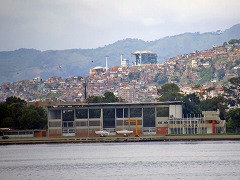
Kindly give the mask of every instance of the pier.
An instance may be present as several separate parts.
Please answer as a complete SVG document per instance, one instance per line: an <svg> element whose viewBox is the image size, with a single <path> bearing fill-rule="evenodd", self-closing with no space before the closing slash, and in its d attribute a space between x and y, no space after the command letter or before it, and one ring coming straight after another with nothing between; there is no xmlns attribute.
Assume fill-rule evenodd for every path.
<svg viewBox="0 0 240 180"><path fill-rule="evenodd" d="M125 142L135 142L156 141L208 141L229 140L240 140L240 135L231 135L227 134L221 135L217 135L211 134L213 135L161 135L141 136L137 137L133 136L123 137L116 136L100 137L73 137L75 136L69 137L36 137L22 138L18 138L0 139L0 145L22 144L38 144L59 143L104 143Z"/></svg>

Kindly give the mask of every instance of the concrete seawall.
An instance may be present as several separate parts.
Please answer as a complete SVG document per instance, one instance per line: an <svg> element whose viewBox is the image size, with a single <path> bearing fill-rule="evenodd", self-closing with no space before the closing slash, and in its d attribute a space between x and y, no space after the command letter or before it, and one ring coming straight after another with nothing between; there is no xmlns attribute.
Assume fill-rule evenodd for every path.
<svg viewBox="0 0 240 180"><path fill-rule="evenodd" d="M18 138L0 139L0 145L22 144L37 144L56 143L97 143L102 142L106 143L121 142L134 142L155 141L205 141L212 140L210 141L227 140L240 140L240 135L182 135L178 136L174 135L169 135L161 136L157 135L154 135L150 136L144 136L136 137L132 136L126 137L118 137L114 136L104 137L44 137L38 138L40 137L28 138Z"/></svg>

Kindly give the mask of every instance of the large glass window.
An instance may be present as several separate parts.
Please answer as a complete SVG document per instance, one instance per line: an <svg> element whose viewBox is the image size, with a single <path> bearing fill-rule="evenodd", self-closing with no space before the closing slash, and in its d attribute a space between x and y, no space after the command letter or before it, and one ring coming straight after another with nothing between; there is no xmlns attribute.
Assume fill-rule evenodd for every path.
<svg viewBox="0 0 240 180"><path fill-rule="evenodd" d="M158 108L157 109L157 117L169 117L169 107L160 107Z"/></svg>
<svg viewBox="0 0 240 180"><path fill-rule="evenodd" d="M111 108L112 109L103 109L103 128L115 128L115 109Z"/></svg>
<svg viewBox="0 0 240 180"><path fill-rule="evenodd" d="M142 108L131 108L130 111L130 115L131 119L133 117L142 117Z"/></svg>
<svg viewBox="0 0 240 180"><path fill-rule="evenodd" d="M50 117L50 119L61 119L61 110L51 110L49 115Z"/></svg>
<svg viewBox="0 0 240 180"><path fill-rule="evenodd" d="M63 110L63 114L62 112L63 117L62 120L65 121L74 121L74 110Z"/></svg>
<svg viewBox="0 0 240 180"><path fill-rule="evenodd" d="M127 118L128 116L128 108L117 108L116 110L116 114L117 118L123 118L123 114L124 114L124 118ZM123 109L124 109L124 110L123 111Z"/></svg>
<svg viewBox="0 0 240 180"><path fill-rule="evenodd" d="M88 117L88 109L76 109L76 118L79 119L87 119Z"/></svg>
<svg viewBox="0 0 240 180"><path fill-rule="evenodd" d="M143 111L143 126L146 127L155 127L155 108L144 108Z"/></svg>
<svg viewBox="0 0 240 180"><path fill-rule="evenodd" d="M89 109L89 118L100 118L101 116L101 109Z"/></svg>

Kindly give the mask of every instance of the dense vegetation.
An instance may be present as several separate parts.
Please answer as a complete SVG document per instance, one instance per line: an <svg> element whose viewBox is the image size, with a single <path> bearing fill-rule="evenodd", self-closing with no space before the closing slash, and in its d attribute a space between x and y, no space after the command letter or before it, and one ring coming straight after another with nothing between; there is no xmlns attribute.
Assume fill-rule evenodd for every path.
<svg viewBox="0 0 240 180"><path fill-rule="evenodd" d="M41 107L27 106L27 103L19 98L13 97L7 97L6 102L0 103L0 127L2 128L23 129L46 129L47 127L47 114L46 110Z"/></svg>
<svg viewBox="0 0 240 180"><path fill-rule="evenodd" d="M114 93L108 91L106 92L105 92L103 97L101 96L91 96L86 99L86 102L89 103L107 103L118 102L120 101L119 98L114 95Z"/></svg>

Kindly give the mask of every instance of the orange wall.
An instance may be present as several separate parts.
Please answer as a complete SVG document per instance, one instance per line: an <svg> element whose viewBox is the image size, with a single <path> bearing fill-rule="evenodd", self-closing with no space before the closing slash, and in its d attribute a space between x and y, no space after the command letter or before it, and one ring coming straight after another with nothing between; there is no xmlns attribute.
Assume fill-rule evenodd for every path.
<svg viewBox="0 0 240 180"><path fill-rule="evenodd" d="M48 136L48 132L46 130L43 130L39 131L35 131L34 133L34 137L47 137ZM45 132L45 136L43 136L44 134Z"/></svg>
<svg viewBox="0 0 240 180"><path fill-rule="evenodd" d="M58 137L62 135L60 134L49 134L49 136L54 137Z"/></svg>
<svg viewBox="0 0 240 180"><path fill-rule="evenodd" d="M212 132L214 135L215 131L215 127L216 121L212 121Z"/></svg>
<svg viewBox="0 0 240 180"><path fill-rule="evenodd" d="M168 128L166 127L157 127L156 132L156 134L168 134Z"/></svg>

